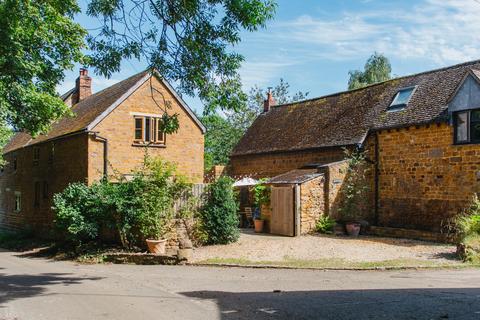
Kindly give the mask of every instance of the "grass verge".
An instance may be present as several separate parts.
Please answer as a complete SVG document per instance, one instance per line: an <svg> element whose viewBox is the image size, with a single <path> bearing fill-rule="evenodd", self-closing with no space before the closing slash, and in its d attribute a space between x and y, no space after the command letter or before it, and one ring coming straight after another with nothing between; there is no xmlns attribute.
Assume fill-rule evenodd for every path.
<svg viewBox="0 0 480 320"><path fill-rule="evenodd" d="M219 258L213 258L197 262L197 264L212 265L231 265L240 266L273 267L298 268L317 269L359 269L363 270L378 269L391 269L414 268L453 268L476 267L480 266L479 264L458 262L440 262L427 260L411 259L397 259L380 261L364 262L359 262L347 261L343 259L334 258L330 259L304 260L289 258L287 257L279 261L251 261L247 259Z"/></svg>

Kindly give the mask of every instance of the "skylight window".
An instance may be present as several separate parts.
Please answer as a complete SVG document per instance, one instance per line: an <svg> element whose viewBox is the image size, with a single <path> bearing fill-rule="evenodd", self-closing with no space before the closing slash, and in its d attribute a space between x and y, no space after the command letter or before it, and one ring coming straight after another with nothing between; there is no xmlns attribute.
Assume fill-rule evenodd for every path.
<svg viewBox="0 0 480 320"><path fill-rule="evenodd" d="M401 110L405 108L408 104L408 103L416 88L417 87L407 87L409 88L404 88L399 90L396 94L391 104L388 109L388 110L393 111Z"/></svg>

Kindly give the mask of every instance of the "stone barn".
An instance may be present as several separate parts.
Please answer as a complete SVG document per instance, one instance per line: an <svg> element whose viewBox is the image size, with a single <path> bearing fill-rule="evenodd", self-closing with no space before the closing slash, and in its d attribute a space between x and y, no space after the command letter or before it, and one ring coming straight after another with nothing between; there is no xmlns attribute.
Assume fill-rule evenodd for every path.
<svg viewBox="0 0 480 320"><path fill-rule="evenodd" d="M264 112L259 115L232 152L230 160L230 174L234 176L251 176L255 178L273 177L272 182L290 180L285 178L291 176L292 186L305 177L299 170L331 166L344 158L343 148L362 148L366 151L371 169L369 178L370 194L365 198L364 215L372 226L439 233L443 225L463 211L474 194L480 192L480 60L398 78L357 89L284 105L276 105L271 96L265 101ZM299 219L296 229L300 225L306 230L312 226L323 203L323 214L335 215L338 195L335 190L341 189L342 177L329 177L325 174L315 180L324 183L324 194L329 200L314 196L318 203L304 205L309 214L298 214L297 218L305 216L304 224Z"/></svg>

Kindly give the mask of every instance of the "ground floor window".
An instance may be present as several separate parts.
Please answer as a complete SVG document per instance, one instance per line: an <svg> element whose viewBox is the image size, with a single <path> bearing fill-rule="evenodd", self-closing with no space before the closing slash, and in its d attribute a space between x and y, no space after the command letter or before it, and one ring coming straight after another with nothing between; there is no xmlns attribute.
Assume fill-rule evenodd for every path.
<svg viewBox="0 0 480 320"><path fill-rule="evenodd" d="M34 185L34 206L37 207L40 205L40 183L38 180Z"/></svg>
<svg viewBox="0 0 480 320"><path fill-rule="evenodd" d="M480 108L475 110L470 110L458 112L454 113L455 139L455 143L461 144L462 143L480 143Z"/></svg>
<svg viewBox="0 0 480 320"><path fill-rule="evenodd" d="M14 194L15 198L14 207L15 212L20 212L21 210L21 192L17 191Z"/></svg>
<svg viewBox="0 0 480 320"><path fill-rule="evenodd" d="M43 199L48 199L48 194L49 196L48 189L48 185L47 181L44 181L43 184Z"/></svg>

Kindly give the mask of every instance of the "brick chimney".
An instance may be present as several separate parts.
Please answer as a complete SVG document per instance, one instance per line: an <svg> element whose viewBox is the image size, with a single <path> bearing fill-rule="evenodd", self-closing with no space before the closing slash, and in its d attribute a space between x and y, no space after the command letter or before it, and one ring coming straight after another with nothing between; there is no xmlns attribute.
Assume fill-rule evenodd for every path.
<svg viewBox="0 0 480 320"><path fill-rule="evenodd" d="M72 103L73 105L81 101L91 95L91 84L92 80L91 79L88 75L88 70L84 68L80 68L80 71L79 76L76 80L76 89L74 94L72 98Z"/></svg>
<svg viewBox="0 0 480 320"><path fill-rule="evenodd" d="M272 107L276 105L276 102L274 98L269 87L269 90L267 94L267 98L268 99L264 100L264 113L268 112Z"/></svg>

